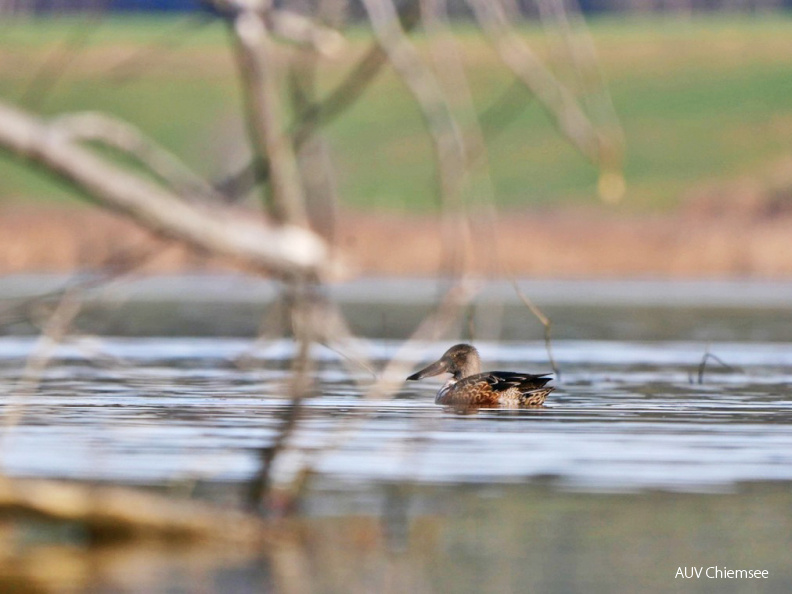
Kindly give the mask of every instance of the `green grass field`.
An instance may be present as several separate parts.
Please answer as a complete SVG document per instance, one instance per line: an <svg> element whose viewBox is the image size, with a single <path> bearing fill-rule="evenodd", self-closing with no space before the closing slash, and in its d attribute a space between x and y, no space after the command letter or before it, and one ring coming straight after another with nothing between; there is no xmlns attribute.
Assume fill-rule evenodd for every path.
<svg viewBox="0 0 792 594"><path fill-rule="evenodd" d="M710 17L685 21L657 17L647 20L595 19L590 27L627 141L625 208L646 211L669 209L696 184L731 180L742 175L760 175L777 160L792 152L792 19L782 15L736 18ZM239 151L239 93L225 31L219 22L191 29L180 19L111 19L92 29L79 20L5 21L0 25L0 98L48 115L72 111L103 110L131 121L184 159L205 177L216 177L229 168L229 155ZM385 70L359 103L325 129L333 151L343 202L350 207L418 211L435 209L432 150L419 113L399 79ZM557 133L538 104L530 102L517 109L512 125L489 141L491 171L497 203L504 207L595 202L596 171ZM511 84L510 74L471 26L460 26L458 32L477 108L482 111ZM63 200L69 193L5 157L0 157L0 199ZM343 59L326 62L320 82L321 93L333 87L367 45L367 35L361 31L350 36L350 48ZM548 41L536 27L525 28L525 36L547 56ZM80 40L81 50L65 60L69 40ZM479 177L473 180L474 193L485 186ZM419 47L426 49L426 40L418 37Z"/></svg>

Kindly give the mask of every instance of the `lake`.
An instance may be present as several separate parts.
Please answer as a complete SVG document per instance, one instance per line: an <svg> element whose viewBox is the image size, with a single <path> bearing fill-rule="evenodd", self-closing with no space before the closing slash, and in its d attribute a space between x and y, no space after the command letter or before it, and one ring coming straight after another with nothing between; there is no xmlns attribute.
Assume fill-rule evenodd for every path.
<svg viewBox="0 0 792 594"><path fill-rule="evenodd" d="M53 589L99 592L131 591L314 592L668 592L789 592L792 584L788 553L792 544L792 406L789 387L792 380L792 283L534 281L520 286L553 320L553 353L562 374L544 409L457 411L433 405L439 379L404 384L391 396L370 398L371 370L352 366L335 351L316 345L315 386L272 473L277 485L286 485L309 469L308 489L300 500L293 543L255 555L208 555L199 551L126 551L100 563L94 557L70 583L55 583ZM294 346L288 339L255 341L256 328L277 293L272 285L242 277L146 279L91 295L77 334L56 348L33 393L20 392L19 377L38 340L26 323L16 320L0 338L0 382L6 426L0 460L6 474L141 486L241 506L247 485L260 471L261 451L273 443L289 405L287 383ZM375 371L393 357L442 290L435 283L368 280L336 288L331 296L340 303ZM485 368L539 373L550 370L542 329L506 284L485 285L458 330L475 336ZM49 287L57 278L0 278L0 297L9 302ZM767 578L743 579L677 577L678 568L767 569ZM455 339L418 344L403 365L408 371L439 356ZM132 569L137 563L150 568L145 579Z"/></svg>

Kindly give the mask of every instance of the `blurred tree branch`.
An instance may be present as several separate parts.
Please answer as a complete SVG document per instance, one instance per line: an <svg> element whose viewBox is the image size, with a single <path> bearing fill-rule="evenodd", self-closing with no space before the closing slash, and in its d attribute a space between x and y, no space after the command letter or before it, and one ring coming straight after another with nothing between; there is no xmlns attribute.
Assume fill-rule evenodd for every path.
<svg viewBox="0 0 792 594"><path fill-rule="evenodd" d="M443 209L445 264L453 285L436 312L417 329L414 338L435 338L448 330L469 298L464 250L472 245L463 191L475 166L487 163L485 136L479 125L490 116L502 117L504 100L477 117L460 52L448 43L435 53L434 71L407 35L420 22L419 0L408 0L397 7L393 0L362 0L376 40L343 81L326 97L317 100L314 82L319 54L334 53L343 41L339 34L307 18L277 10L271 0L208 0L228 20L242 86L248 138L254 157L245 169L222 183L221 194L239 194L267 178L266 206L277 226L267 226L222 204L217 193L179 161L129 125L98 114L66 115L48 123L19 109L0 104L0 148L41 167L71 183L100 204L129 216L144 228L285 279L288 308L280 321L288 319L297 347L288 395L291 399L274 442L261 450L261 471L250 481L250 501L258 505L273 486L302 484L281 480L295 465L288 468L283 456L297 449L291 437L298 426L303 398L310 392L313 364L310 351L317 342L346 350L352 337L341 315L321 291L321 281L336 269L327 244L309 229L311 171L323 167L321 155L309 155L318 128L333 120L358 100L380 70L389 64L407 87L422 114L434 149L439 201ZM541 61L509 22L508 13L515 10L514 0L466 0L502 61L557 122L558 128L580 152L603 170L620 166L621 145L593 123L571 91ZM281 99L284 95L278 71L282 64L273 37L281 36L306 47L293 63L291 88L295 119L287 126ZM414 343L408 343L365 394L379 398L401 386L404 362L418 355ZM136 159L164 182L165 187L133 173L92 150L85 141L102 143ZM426 30L431 35L449 35L445 0L423 0ZM466 135L454 114L455 104L473 121ZM525 299L544 325L549 348L550 322ZM188 201L194 195L216 198L210 205ZM495 244L493 229L484 229L487 248ZM60 314L63 319L72 311L64 298ZM330 200L331 192L324 192L320 200ZM306 158L302 171L300 157Z"/></svg>
<svg viewBox="0 0 792 594"><path fill-rule="evenodd" d="M515 31L508 16L519 14L513 0L467 0L483 30L505 65L509 67L538 100L556 122L559 129L586 158L600 168L611 170L620 167L621 149L619 140L608 136L594 126L582 110L574 96L539 59L531 48Z"/></svg>
<svg viewBox="0 0 792 594"><path fill-rule="evenodd" d="M387 52L375 41L340 84L322 100L306 107L300 114L300 118L291 125L289 130L296 150L311 137L316 129L331 122L359 99L388 60ZM231 201L237 201L259 183L266 180L269 175L270 164L267 158L256 155L252 160L238 171L227 176L215 184L215 188ZM418 0L406 0L397 10L404 32L412 31L420 21L420 14Z"/></svg>
<svg viewBox="0 0 792 594"><path fill-rule="evenodd" d="M85 112L63 115L53 120L50 124L69 140L75 142L94 141L116 149L133 157L140 163L146 166L161 180L186 200L201 198L208 200L220 201L220 197L206 180L192 172L189 167L173 154L165 150L133 126L102 113Z"/></svg>
<svg viewBox="0 0 792 594"><path fill-rule="evenodd" d="M221 542L243 546L255 546L273 540L272 534L258 517L186 500L174 501L169 497L117 487L70 484L58 481L29 479L16 479L0 476L0 513L13 513L59 522L80 523L93 538L104 542L143 538L177 541L199 540Z"/></svg>
<svg viewBox="0 0 792 594"><path fill-rule="evenodd" d="M332 268L327 248L322 240L307 230L292 226L270 227L230 211L188 204L172 193L97 156L89 150L73 142L58 129L18 109L0 103L0 149L40 166L69 182L101 205L129 216L143 227L158 234L178 239L192 246L239 261L252 268L284 277L325 274Z"/></svg>
<svg viewBox="0 0 792 594"><path fill-rule="evenodd" d="M237 58L246 104L245 114L248 120L247 130L250 136L253 153L257 159L266 158L270 165L269 188L269 211L274 220L281 223L288 222L295 225L308 228L307 216L296 161L291 142L281 129L282 120L272 44L262 10L251 9L241 2L234 5L238 12L234 17L232 31ZM261 9L269 8L269 1L261 0Z"/></svg>
<svg viewBox="0 0 792 594"><path fill-rule="evenodd" d="M464 138L436 76L424 62L420 54L408 39L402 27L392 0L362 0L378 42L386 54L391 64L412 94L422 113L434 147L439 183L438 197L444 213L443 222L443 244L446 250L444 266L447 273L455 276L461 274L465 265L462 245L468 242L468 231L462 201L462 188L466 180L468 170Z"/></svg>

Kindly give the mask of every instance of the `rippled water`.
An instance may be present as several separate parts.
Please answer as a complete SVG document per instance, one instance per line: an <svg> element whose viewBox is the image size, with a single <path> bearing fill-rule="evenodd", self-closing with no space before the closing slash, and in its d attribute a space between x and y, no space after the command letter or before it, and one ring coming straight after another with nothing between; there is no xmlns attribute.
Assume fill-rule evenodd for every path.
<svg viewBox="0 0 792 594"><path fill-rule="evenodd" d="M17 532L1 525L0 586L58 592L319 592L436 593L589 592L597 594L682 591L791 592L792 486L792 283L534 283L526 289L554 320L554 353L562 374L543 409L456 411L433 405L440 378L404 383L389 397L367 398L374 376L323 347L316 347L316 389L303 403L300 419L273 471L282 486L306 468L313 471L301 504L299 536L273 551L164 550L133 542L126 551L98 551L34 526ZM245 500L246 484L259 474L263 450L274 444L289 406L287 385L294 346L286 340L258 344L253 340L260 317L275 296L274 288L251 281L186 280L174 289L166 278L120 295L97 295L76 326L99 337L70 340L50 352L37 341L34 328L19 321L3 328L17 336L0 336L0 412L3 418L0 466L10 476L61 478L170 488L176 497L204 497L238 506ZM437 296L436 285L370 282L336 291L356 333L373 338L364 347L376 370L393 357ZM478 303L468 314L479 335L501 340L476 340L486 368L540 373L550 370L540 327L506 286L490 290L496 302ZM761 582L675 579L678 566L768 569L771 578ZM439 356L451 342L418 345L398 378ZM21 381L33 354L52 355L42 374L33 383ZM31 286L5 283L6 298L20 298L41 287L38 280ZM707 351L711 354L699 381L700 364ZM169 337L145 337L158 328Z"/></svg>
<svg viewBox="0 0 792 594"><path fill-rule="evenodd" d="M630 491L658 489L678 491L727 490L744 481L792 480L792 348L785 343L717 343L709 348L728 368L711 359L699 384L697 371L707 345L689 342L561 341L553 346L563 376L544 408L536 410L483 410L464 415L432 404L438 381L405 384L394 398L370 400L363 397L372 377L365 371L350 375L335 352L318 348L317 394L305 401L301 422L276 470L282 481L307 464L327 483L377 484L390 482L500 484L535 481L565 489L592 491ZM0 338L0 391L7 395L0 408L14 422L3 431L2 466L11 475L59 477L151 484L188 480L245 482L258 471L260 449L272 444L288 401L284 396L292 347L283 340L252 351L253 342L238 339L106 338L71 342L57 349L35 392L25 396L17 382L35 342L33 338ZM487 367L537 372L549 370L543 343L480 343ZM369 353L378 365L396 352L396 342L372 341ZM448 344L424 345L426 352L440 354Z"/></svg>

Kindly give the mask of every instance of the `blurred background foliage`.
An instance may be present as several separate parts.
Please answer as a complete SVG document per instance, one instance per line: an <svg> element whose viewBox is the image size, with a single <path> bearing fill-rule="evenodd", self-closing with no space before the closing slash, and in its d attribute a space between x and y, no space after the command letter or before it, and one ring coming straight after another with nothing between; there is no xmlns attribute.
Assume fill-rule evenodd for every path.
<svg viewBox="0 0 792 594"><path fill-rule="evenodd" d="M642 212L666 211L679 205L702 184L729 183L743 176L764 176L792 154L792 19L784 12L750 14L599 14L589 19L589 27L626 136L627 195L622 208ZM50 115L74 111L101 110L127 120L182 157L205 177L218 179L245 162L239 90L224 23L199 14L136 15L5 17L0 22L0 99ZM496 203L504 208L589 205L596 193L597 171L556 132L543 110L521 89L510 90L512 77L480 34L462 20L455 25L479 114L500 101L487 141ZM432 151L419 111L396 74L386 68L360 101L325 129L339 177L341 204L347 208L410 212L435 211ZM70 192L2 156L0 160L0 199L22 201L67 201ZM325 92L341 79L371 40L365 30L352 29L341 55L324 61L318 88ZM527 20L520 29L537 51L563 74L565 60L554 41L535 21ZM418 47L427 52L427 41L417 34ZM303 50L283 44L283 54ZM494 130L506 120L502 133Z"/></svg>

